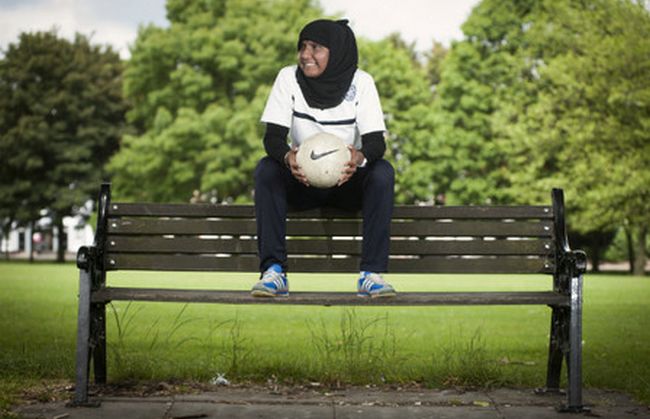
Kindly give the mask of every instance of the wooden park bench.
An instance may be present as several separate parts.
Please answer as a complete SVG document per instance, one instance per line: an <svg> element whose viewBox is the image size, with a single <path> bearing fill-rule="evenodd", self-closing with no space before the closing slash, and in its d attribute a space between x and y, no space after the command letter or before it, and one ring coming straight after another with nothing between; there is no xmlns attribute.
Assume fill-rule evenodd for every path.
<svg viewBox="0 0 650 419"><path fill-rule="evenodd" d="M91 360L96 384L106 384L106 304L114 300L188 302L239 304L280 304L382 306L475 305L548 305L551 309L550 339L545 391L559 391L562 365L565 358L568 371L567 410L577 412L583 409L581 384L582 276L586 269L586 257L583 252L570 250L567 238L562 190L552 190L552 206L395 206L391 229L391 253L389 267L391 273L460 273L547 274L552 276L552 290L532 292L399 292L395 298L360 299L354 292L292 292L289 298L253 298L247 290L199 290L108 287L106 283L106 273L119 270L182 271L240 271L258 273L258 265L254 208L249 205L127 203L111 202L110 184L103 184L100 192L97 228L94 245L80 248L77 258L80 276L77 349L76 354L76 384L73 405L88 405L88 388ZM292 272L354 272L358 270L362 227L359 213L330 209L290 212L287 225L289 264Z"/></svg>

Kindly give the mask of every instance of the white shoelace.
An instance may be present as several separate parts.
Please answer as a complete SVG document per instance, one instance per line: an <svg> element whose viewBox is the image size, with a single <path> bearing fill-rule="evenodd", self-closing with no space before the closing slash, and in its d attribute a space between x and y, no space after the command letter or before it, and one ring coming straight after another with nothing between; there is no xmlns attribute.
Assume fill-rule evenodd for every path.
<svg viewBox="0 0 650 419"><path fill-rule="evenodd" d="M376 284L382 285L384 286L388 285L386 281L379 274L375 273L367 273L364 278L362 282L361 289L369 292L372 286Z"/></svg>
<svg viewBox="0 0 650 419"><path fill-rule="evenodd" d="M286 285L281 274L272 270L267 270L264 274L262 280L263 283L269 283L269 282L273 283L278 291L286 289Z"/></svg>

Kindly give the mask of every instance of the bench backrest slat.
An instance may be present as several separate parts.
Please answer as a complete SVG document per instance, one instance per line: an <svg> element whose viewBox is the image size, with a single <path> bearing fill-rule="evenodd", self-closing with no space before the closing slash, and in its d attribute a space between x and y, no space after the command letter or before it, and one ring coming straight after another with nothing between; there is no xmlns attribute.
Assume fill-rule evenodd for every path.
<svg viewBox="0 0 650 419"><path fill-rule="evenodd" d="M391 225L391 236L463 236L474 237L479 236L502 237L551 237L552 223L548 221L533 222L529 221L463 221L423 220L393 221ZM256 235L256 220L208 219L128 219L111 220L108 229L109 234L155 235ZM315 220L293 220L287 223L287 235L292 236L360 236L362 232L362 222L352 220L328 221Z"/></svg>
<svg viewBox="0 0 650 419"><path fill-rule="evenodd" d="M391 272L398 273L552 273L555 267L548 261L541 258L520 257L516 256L483 258L479 257L471 258L450 258L442 256L429 256L420 258L391 258L390 263ZM181 255L177 254L161 256L153 254L109 254L107 262L107 269L118 267L120 269L174 271L241 271L254 272L258 270L258 261L256 256L252 255L209 256L203 255ZM342 272L349 273L358 270L359 257L338 258L334 257L298 257L290 256L288 261L291 272Z"/></svg>
<svg viewBox="0 0 650 419"><path fill-rule="evenodd" d="M502 219L506 218L519 219L553 219L552 208L547 206L423 206L405 205L396 207L393 213L393 218L421 219L444 219L451 218L460 219L467 218ZM129 203L112 203L109 209L110 214L117 217L132 216L204 218L211 217L254 218L254 209L247 205L179 204ZM311 210L295 212L291 211L288 217L299 218L360 218L360 213L345 211L333 208L319 208Z"/></svg>
<svg viewBox="0 0 650 419"><path fill-rule="evenodd" d="M142 253L144 248L150 253L214 254L218 253L239 254L257 254L257 243L254 237L243 237L224 238L220 236L185 236L169 238L154 236L108 236L108 252L113 253ZM392 255L535 255L542 256L553 254L554 250L552 240L445 240L441 237L439 240L421 239L392 239L390 250ZM361 255L361 239L333 239L287 240L287 249L290 254L343 255Z"/></svg>

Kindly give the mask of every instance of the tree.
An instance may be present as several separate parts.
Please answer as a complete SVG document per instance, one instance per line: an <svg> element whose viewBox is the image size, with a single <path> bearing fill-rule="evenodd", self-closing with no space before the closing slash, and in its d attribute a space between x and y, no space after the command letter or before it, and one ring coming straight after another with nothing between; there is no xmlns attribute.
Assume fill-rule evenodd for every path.
<svg viewBox="0 0 650 419"><path fill-rule="evenodd" d="M50 209L55 224L63 236L63 219L95 193L103 177L102 167L116 149L123 130L126 107L121 94L121 63L117 54L108 47L93 46L85 36L78 34L72 42L59 38L55 32L21 33L18 44L10 44L0 64L0 186L1 217L8 221L16 220L26 222L37 219L42 209ZM62 261L65 249L60 245L57 260Z"/></svg>
<svg viewBox="0 0 650 419"><path fill-rule="evenodd" d="M431 161L436 151L433 147L432 136L434 125L432 110L433 97L425 70L417 61L411 48L394 35L384 40L376 42L360 41L360 67L369 72L375 80L386 119L388 133L387 144L387 157L392 160L396 171L396 202L401 203L432 202L438 187L433 181Z"/></svg>
<svg viewBox="0 0 650 419"><path fill-rule="evenodd" d="M503 107L502 121L509 121L509 125L503 124L513 169L511 179L513 193L532 199L551 185L561 185L573 199L571 226L580 233L613 231L621 225L628 230L634 244L634 273L642 276L647 258L645 251L650 218L650 105L650 44L646 41L650 35L650 15L647 2L634 3L626 0L598 0L583 5L566 2L549 4L530 32L530 43L539 46L562 39L556 55L538 58L537 76L529 85L527 99L521 96L508 107Z"/></svg>
<svg viewBox="0 0 650 419"><path fill-rule="evenodd" d="M432 47L425 55L427 73L431 84L435 86L440 83L443 64L448 54L449 50L440 42L434 41Z"/></svg>
<svg viewBox="0 0 650 419"><path fill-rule="evenodd" d="M546 203L551 187L564 187L568 196L571 229L582 235L592 237L599 243L620 225L635 230L638 272L645 262L644 241L647 236L648 156L648 42L648 3L625 0L602 0L591 2L553 1L548 0L508 1L484 0L474 10L463 26L465 39L453 45L442 67L441 80L436 89L435 178L452 203Z"/></svg>
<svg viewBox="0 0 650 419"><path fill-rule="evenodd" d="M525 46L523 34L526 28L525 22L534 13L537 0L515 1L483 0L473 11L462 27L465 35L464 40L453 43L442 66L439 83L436 88L435 116L436 124L433 148L436 152L432 161L434 178L440 192L445 194L449 203L468 204L491 203L505 203L511 201L504 188L508 183L503 169L506 165L506 155L495 138L492 118L501 101L507 99L511 93L510 88L517 76L517 67L513 61L517 51Z"/></svg>

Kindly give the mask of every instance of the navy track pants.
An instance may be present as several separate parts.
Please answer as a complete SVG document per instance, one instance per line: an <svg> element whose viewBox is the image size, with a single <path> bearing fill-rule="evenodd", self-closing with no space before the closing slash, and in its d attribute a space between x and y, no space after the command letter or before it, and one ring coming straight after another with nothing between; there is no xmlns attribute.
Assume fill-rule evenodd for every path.
<svg viewBox="0 0 650 419"><path fill-rule="evenodd" d="M335 207L351 210L362 210L363 222L363 238L360 270L381 273L387 271L389 254L390 236L390 224L392 215L394 194L394 169L388 161L381 159L360 168L343 186L326 189L320 189L303 185L292 176L290 171L286 166L267 156L260 160L255 171L255 209L257 225L258 251L261 273L275 263L280 264L286 273L290 268L287 264L286 237L286 218L288 209L305 210L325 206Z"/></svg>

